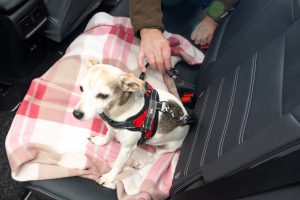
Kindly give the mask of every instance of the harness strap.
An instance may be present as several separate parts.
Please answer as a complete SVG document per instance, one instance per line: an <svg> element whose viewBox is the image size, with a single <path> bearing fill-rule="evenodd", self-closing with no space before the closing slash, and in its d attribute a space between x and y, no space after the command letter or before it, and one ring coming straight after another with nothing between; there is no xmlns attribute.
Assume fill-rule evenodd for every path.
<svg viewBox="0 0 300 200"><path fill-rule="evenodd" d="M139 77L139 79L144 80L145 78L145 74L146 76L145 72L142 72ZM149 63L146 63L145 66L146 70L150 65Z"/></svg>
<svg viewBox="0 0 300 200"><path fill-rule="evenodd" d="M138 144L142 144L153 137L155 135L157 127L158 121L158 114L156 106L156 102L160 101L159 100L159 96L156 90L155 90L147 83L146 82L145 87L146 91L144 96L145 100L145 103L143 107L139 113L121 122L110 119L104 112L100 114L100 117L105 121L111 126L117 129L126 129L132 131L139 131L142 133L141 138L138 142Z"/></svg>
<svg viewBox="0 0 300 200"><path fill-rule="evenodd" d="M143 124L142 129L141 127L142 136L138 143L138 144L142 144L154 136L157 128L158 121L157 102L158 100L159 102L159 97L157 91L155 90L154 89L151 93L149 101L149 105L147 115Z"/></svg>
<svg viewBox="0 0 300 200"><path fill-rule="evenodd" d="M105 121L111 126L117 129L125 129L123 128L130 130L131 130L135 129L135 125L134 125L133 121L125 121L121 122L115 121L109 118L105 113L101 113L100 116L104 121Z"/></svg>
<svg viewBox="0 0 300 200"><path fill-rule="evenodd" d="M149 102L148 112L144 122L143 126L141 130L143 131L147 131L151 129L151 126L156 114L156 101L158 93L155 91L154 90L151 94Z"/></svg>
<svg viewBox="0 0 300 200"><path fill-rule="evenodd" d="M167 102L159 102L159 97L158 92L151 87L146 81L145 86L146 91L144 96L145 102L144 106L139 113L129 118L122 122L115 121L109 118L104 112L99 115L105 121L111 126L117 129L126 129L132 131L141 131L141 137L137 144L142 144L149 140L155 135L158 123L158 114L157 110L168 113L171 117L176 118L180 126L184 126L193 122L188 114L180 117L176 116L176 113L172 110ZM145 76L145 72L142 72L139 78L144 81ZM147 63L145 67L149 67L149 63ZM173 74L176 75L176 73Z"/></svg>
<svg viewBox="0 0 300 200"><path fill-rule="evenodd" d="M194 121L194 116L191 114L192 113L181 116L177 116L173 109L171 109L168 103L164 101L160 101L162 102L157 102L157 109L162 112L165 113L169 114L172 118L175 118L178 122L180 126L184 126L190 124L192 124Z"/></svg>

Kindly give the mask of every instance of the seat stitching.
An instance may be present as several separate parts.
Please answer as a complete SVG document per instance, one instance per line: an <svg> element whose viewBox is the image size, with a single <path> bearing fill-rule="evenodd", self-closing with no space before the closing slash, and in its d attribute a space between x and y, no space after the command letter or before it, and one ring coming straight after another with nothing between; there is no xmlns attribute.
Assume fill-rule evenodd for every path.
<svg viewBox="0 0 300 200"><path fill-rule="evenodd" d="M239 65L237 69L236 69L234 81L229 104L229 108L228 108L225 122L221 137L219 144L218 151L218 158L222 157L223 151L223 147L227 131L228 126L231 116L233 106L235 98L236 91L238 79L239 79L239 73L240 67Z"/></svg>
<svg viewBox="0 0 300 200"><path fill-rule="evenodd" d="M249 167L249 169L252 169L273 159L282 157L299 150L300 148L300 144L297 144L297 145L290 147L277 153L275 153L272 155L266 158L265 159L258 162Z"/></svg>
<svg viewBox="0 0 300 200"><path fill-rule="evenodd" d="M198 135L200 128L204 117L205 109L206 111L207 102L210 91L210 86L209 86L206 92L206 93L203 105L201 111L200 119L199 120L196 131L191 148L191 149L186 166L184 171L184 175L187 175L187 171L188 171L191 160L192 155L194 150Z"/></svg>
<svg viewBox="0 0 300 200"><path fill-rule="evenodd" d="M245 129L247 122L252 101L253 91L255 81L255 77L257 61L257 53L255 53L253 57L253 61L251 73L251 77L250 82L248 94L246 106L243 118L242 124L240 129L239 140L239 144L243 143L244 141L244 135Z"/></svg>
<svg viewBox="0 0 300 200"><path fill-rule="evenodd" d="M258 21L256 20L262 18L262 16L266 15L266 12L270 10L275 4L275 3L271 1L265 5L265 8L269 8L268 9L267 11L263 9L258 12L256 16L252 18L250 22L245 25L240 31L240 32L235 35L232 39L232 40L228 42L228 43L223 49L221 52L219 51L221 54L218 56L222 56L226 51L224 50L229 49L230 49L230 46L235 43L236 43L236 39L237 40L246 32Z"/></svg>
<svg viewBox="0 0 300 200"><path fill-rule="evenodd" d="M222 78L221 83L220 82L219 87L216 101L213 112L212 120L211 120L209 128L208 133L205 140L204 148L202 152L200 163L200 166L203 166L204 164L207 148L209 143L212 131L214 125L215 119L219 104L222 91L223 91L223 87L225 78L226 77Z"/></svg>
<svg viewBox="0 0 300 200"><path fill-rule="evenodd" d="M57 195L47 191L45 189L34 187L36 186L27 186L28 190L29 189L35 190L47 196L56 200L66 200L66 199L61 197Z"/></svg>
<svg viewBox="0 0 300 200"><path fill-rule="evenodd" d="M295 8L294 3L295 5L295 0L293 0L291 4L291 5L292 12L291 10L292 17L292 23L295 23L295 18L296 20L295 15Z"/></svg>
<svg viewBox="0 0 300 200"><path fill-rule="evenodd" d="M195 176L195 177L191 179L186 182L185 182L178 187L176 188L178 189L174 190L173 194L175 194L181 190L182 188L188 185L196 180L202 176L203 175L199 175Z"/></svg>
<svg viewBox="0 0 300 200"><path fill-rule="evenodd" d="M281 78L281 84L280 97L281 95L280 101L280 105L279 103L280 109L279 107L280 113L280 117L282 117L283 113L283 107L284 97L283 93L284 87L284 80L285 80L284 78L286 62L287 46L287 32L285 32L283 36L284 40L282 41L284 42L283 49L283 57L282 68L283 72Z"/></svg>

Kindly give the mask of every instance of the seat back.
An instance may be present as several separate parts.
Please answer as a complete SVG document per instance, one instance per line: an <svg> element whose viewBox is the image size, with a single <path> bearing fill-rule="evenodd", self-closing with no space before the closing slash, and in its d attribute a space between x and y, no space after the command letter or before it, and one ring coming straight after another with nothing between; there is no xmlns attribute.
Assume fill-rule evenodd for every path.
<svg viewBox="0 0 300 200"><path fill-rule="evenodd" d="M254 167L269 160L298 149L300 137L300 93L298 89L300 82L300 59L298 55L300 51L300 0L288 0L284 1L278 0L242 0L233 12L225 18L216 31L212 44L202 65L198 79L197 98L195 109L197 120L184 142L174 178L171 194L173 195L185 189L194 184L200 186L250 167Z"/></svg>
<svg viewBox="0 0 300 200"><path fill-rule="evenodd" d="M52 0L43 0L44 3L48 12L48 24L45 31L45 36L57 42L62 42L74 29L78 27L81 22L94 10L99 6L102 0L85 0L87 1L71 0L60 1Z"/></svg>

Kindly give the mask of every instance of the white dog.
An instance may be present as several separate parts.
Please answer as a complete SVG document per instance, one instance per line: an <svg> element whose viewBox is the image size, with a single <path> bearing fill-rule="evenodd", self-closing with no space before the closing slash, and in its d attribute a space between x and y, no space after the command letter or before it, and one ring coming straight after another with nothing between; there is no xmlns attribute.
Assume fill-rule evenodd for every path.
<svg viewBox="0 0 300 200"><path fill-rule="evenodd" d="M131 155L138 145L144 143L156 146L156 151L154 159L158 158L161 154L175 151L180 148L189 130L189 125L179 124L182 119L187 116L187 112L178 98L167 92L159 89L155 90L145 82L137 78L130 73L126 73L117 68L110 65L100 64L96 64L89 68L87 73L80 85L80 89L82 92L81 97L75 108L73 114L77 119L84 120L89 120L99 114L106 123L108 130L105 136L94 136L91 140L94 144L99 146L104 144L113 139L119 141L121 145L120 151L110 171L99 178L99 183L112 189L116 187L113 182L115 177L122 169Z"/></svg>

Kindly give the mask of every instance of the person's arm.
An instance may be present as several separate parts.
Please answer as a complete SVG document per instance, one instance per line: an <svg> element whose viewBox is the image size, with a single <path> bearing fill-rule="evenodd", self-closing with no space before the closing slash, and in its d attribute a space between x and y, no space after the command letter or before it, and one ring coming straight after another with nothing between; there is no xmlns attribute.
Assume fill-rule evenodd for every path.
<svg viewBox="0 0 300 200"><path fill-rule="evenodd" d="M163 32L164 28L162 21L162 16L163 16L161 8L161 0L130 0L129 3L129 10L131 22L135 34L139 39L140 37L140 30L143 28L150 28L157 29Z"/></svg>
<svg viewBox="0 0 300 200"><path fill-rule="evenodd" d="M194 30L191 35L191 39L193 40L195 44L205 45L210 44L211 41L215 30L217 27L219 22L225 13L232 9L238 1L239 0L214 0L208 8L207 10L207 14Z"/></svg>
<svg viewBox="0 0 300 200"><path fill-rule="evenodd" d="M139 68L143 71L145 71L144 61L145 57L153 69L158 69L161 73L165 73L165 69L171 69L171 49L167 40L162 33L164 29L162 22L161 0L130 0L130 17L134 32L136 37L140 38L141 42L138 57L137 59Z"/></svg>

